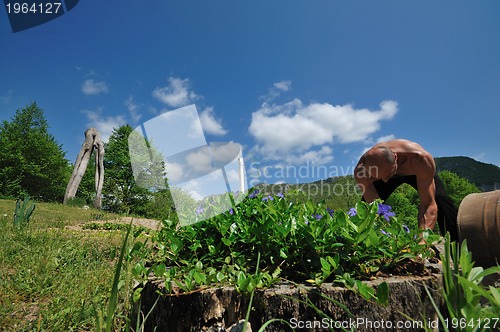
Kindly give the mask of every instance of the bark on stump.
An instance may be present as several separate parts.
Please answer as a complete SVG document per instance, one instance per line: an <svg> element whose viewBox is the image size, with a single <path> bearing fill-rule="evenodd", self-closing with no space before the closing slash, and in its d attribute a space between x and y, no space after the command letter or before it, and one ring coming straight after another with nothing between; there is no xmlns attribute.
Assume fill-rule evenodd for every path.
<svg viewBox="0 0 500 332"><path fill-rule="evenodd" d="M324 283L320 288L310 287L297 287L291 284L281 284L270 289L255 291L249 323L255 332L269 319L282 319L296 324L296 331L329 331L322 324L323 317L311 307L299 301L310 301L333 320L326 320L324 324L335 324L335 322L348 322L362 318L366 324L356 325L355 331L367 331L380 330L381 326L373 326L385 322L393 326L386 331L424 331L418 328L396 328L397 321L408 322L412 319L422 321L437 321L436 313L426 292L425 287L429 289L436 303L442 303L442 299L439 291L442 287L442 275L437 273L429 276L421 277L408 276L387 278L370 282L375 287L383 281L387 281L390 291L389 305L385 307L365 300L355 293L345 288ZM195 331L226 332L237 326L239 321L245 317L250 298L239 293L232 287L224 287L203 290L186 295L162 295L146 322L146 331ZM152 281L147 284L142 293L140 310L146 315L158 297L158 291L162 292L164 288L161 282ZM285 324L272 323L264 331L291 331ZM346 306L352 315L352 317L339 305L322 297L321 294L331 298ZM306 323L319 325L308 329ZM301 321L304 328L298 328ZM333 330L341 330L334 326Z"/></svg>

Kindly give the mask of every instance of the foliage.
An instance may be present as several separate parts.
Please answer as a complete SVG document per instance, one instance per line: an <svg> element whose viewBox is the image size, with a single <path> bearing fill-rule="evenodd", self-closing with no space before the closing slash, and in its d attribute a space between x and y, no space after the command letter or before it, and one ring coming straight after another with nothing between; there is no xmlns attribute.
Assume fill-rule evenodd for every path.
<svg viewBox="0 0 500 332"><path fill-rule="evenodd" d="M386 201L387 204L393 207L394 211L398 215L398 220L412 228L418 227L418 223L417 218L420 200L419 199L418 193L411 185L403 184L394 191Z"/></svg>
<svg viewBox="0 0 500 332"><path fill-rule="evenodd" d="M110 222L99 223L95 222L90 222L82 226L83 229L94 230L124 230L124 231L128 230L128 225L124 223ZM140 226L134 226L137 230L141 230L142 232L147 233L148 229L144 227Z"/></svg>
<svg viewBox="0 0 500 332"><path fill-rule="evenodd" d="M125 213L152 218L162 218L173 217L175 214L174 205L169 192L165 187L163 164L155 162L148 168L148 172L141 173L140 186L135 179L130 157L129 148L129 138L133 131L132 127L125 125L114 130L108 142L105 146L104 166L105 172L103 205L104 209L117 213ZM143 186L148 183L147 174L150 178L161 179L164 188L151 191ZM141 161L141 165L146 164L146 161ZM150 189L154 189L153 185Z"/></svg>
<svg viewBox="0 0 500 332"><path fill-rule="evenodd" d="M122 213L141 214L145 212L144 207L149 198L149 194L148 190L138 186L135 181L130 161L128 142L128 138L133 129L129 125L125 125L114 130L108 142L105 146L104 165L105 171L103 206L107 210L117 213Z"/></svg>
<svg viewBox="0 0 500 332"><path fill-rule="evenodd" d="M118 294L120 283L120 277L122 270L122 266L124 263L124 257L128 246L128 242L129 236L133 226L131 221L127 229L125 237L122 244L119 257L115 268L114 277L111 290L110 296L108 301L107 310L104 310L100 308L96 308L95 315L97 327L97 331L111 332L115 324L114 322L116 317L117 312L117 308Z"/></svg>
<svg viewBox="0 0 500 332"><path fill-rule="evenodd" d="M447 192L457 208L465 196L466 196L472 193L477 193L482 192L474 184L470 182L466 179L457 175L457 174L450 171L443 171L439 173L439 176L442 181Z"/></svg>
<svg viewBox="0 0 500 332"><path fill-rule="evenodd" d="M333 181L324 183L320 182L314 182L319 185L320 194L315 201L320 202L324 199L328 205L335 209L347 210L356 204L361 198L361 194L353 176L343 176L332 179Z"/></svg>
<svg viewBox="0 0 500 332"><path fill-rule="evenodd" d="M355 203L361 199L361 194L353 176L339 176L317 181L311 183L293 184L258 184L254 189L268 194L275 195L279 193L289 192L302 193L293 198L303 202L309 200L315 203L324 202L329 206L334 209L346 210L353 206Z"/></svg>
<svg viewBox="0 0 500 332"><path fill-rule="evenodd" d="M447 235L445 243L445 253L440 255L443 263L443 279L444 285L442 292L446 309L445 313L440 312L438 307L435 302L433 304L438 314L441 323L441 327L446 331L475 331L498 330L500 327L500 321L498 314L500 311L500 288L496 288L492 286L485 286L482 282L485 277L500 274L500 266L496 266L485 269L481 267L475 267L472 259L472 255L469 251L465 239L460 246L454 242L450 242L449 235ZM430 296L429 289L427 291Z"/></svg>
<svg viewBox="0 0 500 332"><path fill-rule="evenodd" d="M294 185L290 184L262 185L255 187L263 192L270 194L276 194L280 192L291 192L300 193L292 198L298 201L303 202L310 200L316 203L323 202L334 210L347 210L359 200L361 196L357 189L355 182L352 176L344 176L340 177L332 178L311 183ZM401 184L391 195L385 203L393 207L399 221L407 225L411 228L417 227L418 224L417 219L419 203L420 202L418 192L411 186L407 184ZM477 187L465 179L449 171L441 171L439 175L444 185L447 192L458 208L462 199L468 194L480 191Z"/></svg>
<svg viewBox="0 0 500 332"><path fill-rule="evenodd" d="M455 173L462 178L466 179L475 185L483 191L487 191L494 190L500 183L500 168L496 165L480 162L468 157L443 157L439 158L435 158L436 167L438 172L446 171L450 171Z"/></svg>
<svg viewBox="0 0 500 332"><path fill-rule="evenodd" d="M160 220L168 219L177 222L178 220L176 207L175 207L171 192L171 190L176 190L175 194L177 198L177 204L180 205L179 200L183 200L185 202L184 205L192 206L196 206L196 202L189 193L176 188L177 189L166 190L168 189L159 190L152 193L150 198L145 206L145 213L142 215L147 218L152 218ZM182 210L182 205L178 207Z"/></svg>
<svg viewBox="0 0 500 332"><path fill-rule="evenodd" d="M26 226L28 223L35 208L35 204L31 201L30 200L30 196L26 195L22 204L20 200L16 201L16 206L14 216L14 225L16 228L20 228Z"/></svg>
<svg viewBox="0 0 500 332"><path fill-rule="evenodd" d="M4 121L0 124L0 196L20 197L26 194L44 201L61 201L65 191L65 185L70 175L67 161L61 147L48 131L49 128L42 109L34 102L23 109L17 110L10 122Z"/></svg>
<svg viewBox="0 0 500 332"><path fill-rule="evenodd" d="M310 201L302 203L279 194L275 196L253 192L235 208L210 219L180 228L173 221L165 220L163 228L153 240L155 246L154 259L150 268L138 267L135 271L137 275L147 276L151 272L164 279L167 290L173 292L191 291L199 287L215 284L227 283L235 285L239 291L248 293L257 288L266 287L284 278L297 282L310 282L316 285L326 281L339 282L359 291L365 298L376 298L375 291L360 281L374 275L397 271L404 273L404 265L410 260L418 260L418 254L427 255L426 245L419 245L421 235L417 229L412 230L395 219L389 206L376 202L370 205L359 201L349 214L343 211L333 211L322 203L316 204ZM209 205L198 208L199 217L218 206L218 198L214 197ZM257 257L260 253L261 268L257 274L252 273L257 269ZM437 236L424 233L431 244Z"/></svg>
<svg viewBox="0 0 500 332"><path fill-rule="evenodd" d="M70 198L66 201L66 205L73 207L77 207L81 208L87 205L87 200L81 197L72 197L74 198Z"/></svg>

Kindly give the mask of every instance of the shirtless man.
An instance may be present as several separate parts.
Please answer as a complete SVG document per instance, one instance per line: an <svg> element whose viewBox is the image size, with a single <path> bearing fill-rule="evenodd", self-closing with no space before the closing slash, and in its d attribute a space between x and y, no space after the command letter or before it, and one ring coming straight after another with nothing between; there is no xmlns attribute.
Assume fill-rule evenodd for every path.
<svg viewBox="0 0 500 332"><path fill-rule="evenodd" d="M443 234L448 231L452 240L458 240L457 219L457 210L452 201L447 195L441 181L435 173L436 169L433 157L418 144L407 140L399 139L376 144L361 157L354 171L354 177L363 194L363 201L372 202L379 197L385 201L397 187L404 183L408 183L418 191L420 202L418 217L418 224L420 229L434 229L437 220L440 229Z"/></svg>

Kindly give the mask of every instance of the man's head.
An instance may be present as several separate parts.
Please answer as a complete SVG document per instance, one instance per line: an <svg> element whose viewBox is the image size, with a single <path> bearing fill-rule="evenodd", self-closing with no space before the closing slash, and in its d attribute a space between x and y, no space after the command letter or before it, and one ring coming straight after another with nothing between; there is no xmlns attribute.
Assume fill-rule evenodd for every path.
<svg viewBox="0 0 500 332"><path fill-rule="evenodd" d="M365 168L366 172L373 178L380 179L386 182L393 176L397 173L397 154L395 153L389 148L385 146L377 146L372 148L365 153L362 158L362 163Z"/></svg>

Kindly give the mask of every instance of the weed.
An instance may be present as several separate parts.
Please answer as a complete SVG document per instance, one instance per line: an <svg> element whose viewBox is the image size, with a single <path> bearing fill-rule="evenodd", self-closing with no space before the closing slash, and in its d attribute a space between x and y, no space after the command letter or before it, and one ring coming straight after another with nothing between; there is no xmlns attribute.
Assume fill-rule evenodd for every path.
<svg viewBox="0 0 500 332"><path fill-rule="evenodd" d="M14 226L17 228L25 227L28 223L35 208L35 204L31 201L29 195L26 195L23 201L19 200L16 201L16 204L14 216Z"/></svg>
<svg viewBox="0 0 500 332"><path fill-rule="evenodd" d="M451 242L447 233L445 244L445 250L441 257L443 264L443 278L444 286L441 292L445 303L445 308L444 313L432 299L430 292L426 287L426 291L433 302L433 306L438 313L439 320L444 331L477 331L496 330L500 329L500 320L498 316L500 309L500 288L496 288L492 286L486 286L482 284L483 279L488 276L496 274L500 272L500 266L496 266L485 269L479 266L475 267L472 259L472 255L468 249L466 239L459 246L456 242Z"/></svg>

